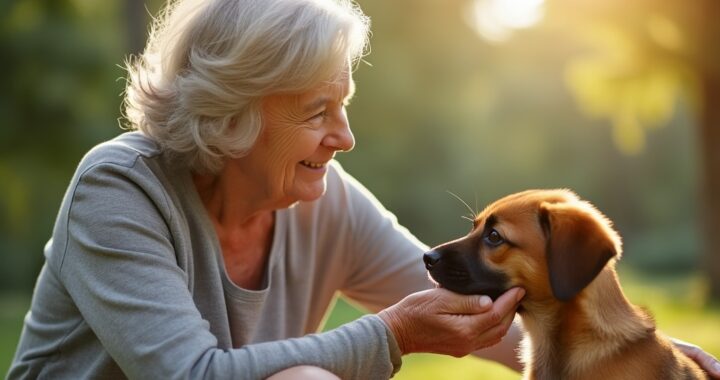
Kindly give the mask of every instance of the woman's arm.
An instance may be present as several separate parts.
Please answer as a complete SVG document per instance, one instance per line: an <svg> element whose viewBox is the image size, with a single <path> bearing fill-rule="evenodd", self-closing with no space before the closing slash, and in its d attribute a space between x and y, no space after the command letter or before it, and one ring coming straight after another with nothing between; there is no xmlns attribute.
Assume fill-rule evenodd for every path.
<svg viewBox="0 0 720 380"><path fill-rule="evenodd" d="M59 258L51 271L75 304L63 306L63 313L82 315L81 329L86 324L103 348L129 378L264 378L282 369L303 364L322 367L346 379L387 378L393 373L388 333L384 323L376 316L367 316L329 332L300 338L248 345L238 349L220 349L212 328L199 312L194 302L186 274L178 265L169 231L161 200L151 195L155 190L129 178L128 168L112 164L95 165L82 174L76 186L68 193L71 198L67 213L52 244L52 254ZM82 350L76 350L78 357L66 359L82 361Z"/></svg>

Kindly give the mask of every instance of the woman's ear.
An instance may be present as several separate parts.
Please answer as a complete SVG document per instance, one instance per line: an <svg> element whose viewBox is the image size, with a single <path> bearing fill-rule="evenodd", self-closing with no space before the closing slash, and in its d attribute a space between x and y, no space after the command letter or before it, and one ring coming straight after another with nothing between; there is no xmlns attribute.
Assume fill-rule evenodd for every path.
<svg viewBox="0 0 720 380"><path fill-rule="evenodd" d="M568 301L574 297L596 277L610 259L620 254L621 245L619 235L612 228L608 219L587 202L576 201L565 203L551 203L545 202L540 205L539 218L546 237L546 257L551 288L555 297L562 301Z"/></svg>

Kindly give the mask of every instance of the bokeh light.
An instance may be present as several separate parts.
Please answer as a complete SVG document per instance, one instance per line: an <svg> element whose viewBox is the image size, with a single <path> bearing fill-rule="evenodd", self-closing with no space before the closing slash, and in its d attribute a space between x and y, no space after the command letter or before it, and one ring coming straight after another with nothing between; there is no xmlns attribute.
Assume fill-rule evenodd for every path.
<svg viewBox="0 0 720 380"><path fill-rule="evenodd" d="M502 42L508 39L516 29L521 29L528 28L536 24L543 18L544 12L544 0L473 0L469 5L466 17L473 28L481 37L491 42Z"/></svg>

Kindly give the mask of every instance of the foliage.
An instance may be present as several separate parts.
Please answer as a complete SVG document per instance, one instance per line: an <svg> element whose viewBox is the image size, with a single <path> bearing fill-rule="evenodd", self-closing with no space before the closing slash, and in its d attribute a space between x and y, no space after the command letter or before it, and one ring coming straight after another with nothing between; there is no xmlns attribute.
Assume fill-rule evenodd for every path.
<svg viewBox="0 0 720 380"><path fill-rule="evenodd" d="M113 56L120 48L120 43L105 38L112 30L94 32L99 24L81 18L75 6L67 0L48 1L26 0L3 4L0 28L0 48L4 51L3 72L9 73L0 84L0 118L3 122L0 135L0 249L5 261L0 277L0 288L29 289L42 261L42 248L49 236L59 203L76 163L85 151L98 141L108 138L117 132L118 103L121 86L114 79L121 74Z"/></svg>
<svg viewBox="0 0 720 380"><path fill-rule="evenodd" d="M617 151L604 120L588 120L583 111L576 108L575 93L566 87L567 65L587 50L586 41L577 39L564 27L550 25L520 32L501 46L480 40L463 20L465 1L415 1L412 17L401 17L408 2L362 2L373 19L373 52L367 59L373 66L362 66L356 74L358 95L349 112L358 142L355 152L340 158L411 230L432 245L464 233L467 228L459 217L465 209L444 192L450 189L479 207L509 192L538 187L569 187L594 203L613 220L627 242L626 258L656 255L654 251L634 251L636 239L652 235L657 247L678 247L675 256L693 269L699 250L696 235L696 168L692 107L685 103L673 103L672 117L665 122L665 128L647 136L645 155L627 156ZM649 234L658 230L675 232L671 234ZM688 243L679 247L675 240Z"/></svg>
<svg viewBox="0 0 720 380"><path fill-rule="evenodd" d="M601 5L589 4L585 7L568 7L566 2L550 0L549 5L552 21L563 19L556 23L558 27L572 32L573 37L584 45L584 52L568 61L565 78L585 113L596 118L611 119L615 144L625 153L640 154L645 148L645 130L664 125L671 120L678 102L690 103L695 110L698 93L696 62L692 57L695 46L689 42L696 40L697 35L687 19L686 5L660 1L645 0L628 6L623 2L606 2Z"/></svg>

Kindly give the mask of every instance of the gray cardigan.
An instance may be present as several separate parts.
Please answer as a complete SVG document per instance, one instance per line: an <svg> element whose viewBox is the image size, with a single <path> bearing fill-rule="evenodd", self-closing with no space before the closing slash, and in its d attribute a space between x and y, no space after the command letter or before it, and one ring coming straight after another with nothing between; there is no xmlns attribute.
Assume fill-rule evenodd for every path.
<svg viewBox="0 0 720 380"><path fill-rule="evenodd" d="M69 186L57 218L53 234L44 251L46 260L38 279L31 306L8 378L82 379L86 378L201 379L260 379L293 365L308 364L326 368L344 379L381 379L390 377L401 366L400 354L394 338L377 316L369 315L329 332L316 333L337 291L373 311L389 306L409 293L430 287L420 257L426 247L400 226L369 192L333 162L329 168L327 193L317 201L300 203L291 208L277 211L272 247L262 289L255 291L239 288L227 277L215 231L192 183L190 173L138 132L128 132L93 149L82 160Z"/></svg>

